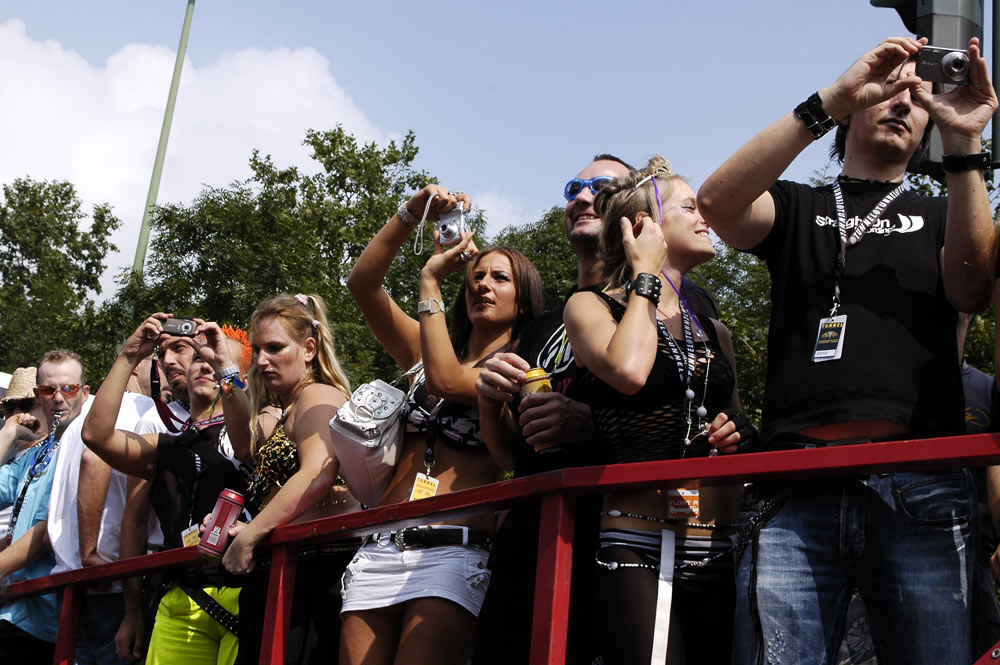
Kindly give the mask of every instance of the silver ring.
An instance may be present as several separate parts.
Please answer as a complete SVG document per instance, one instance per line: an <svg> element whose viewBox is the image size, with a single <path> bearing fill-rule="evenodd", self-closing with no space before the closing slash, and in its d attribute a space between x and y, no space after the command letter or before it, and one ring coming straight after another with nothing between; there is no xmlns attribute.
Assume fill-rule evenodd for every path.
<svg viewBox="0 0 1000 665"><path fill-rule="evenodd" d="M472 254L468 252L463 250L464 251L460 252L459 257L463 262L467 262L471 260L472 256Z"/></svg>

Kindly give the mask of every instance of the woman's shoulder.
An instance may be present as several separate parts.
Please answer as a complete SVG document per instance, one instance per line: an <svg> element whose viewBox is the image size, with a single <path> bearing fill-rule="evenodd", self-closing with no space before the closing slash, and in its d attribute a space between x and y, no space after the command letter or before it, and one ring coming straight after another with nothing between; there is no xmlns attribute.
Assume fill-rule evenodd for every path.
<svg viewBox="0 0 1000 665"><path fill-rule="evenodd" d="M312 383L302 389L296 401L301 405L308 405L313 406L322 404L331 405L340 408L349 398L339 389L331 385L319 383Z"/></svg>

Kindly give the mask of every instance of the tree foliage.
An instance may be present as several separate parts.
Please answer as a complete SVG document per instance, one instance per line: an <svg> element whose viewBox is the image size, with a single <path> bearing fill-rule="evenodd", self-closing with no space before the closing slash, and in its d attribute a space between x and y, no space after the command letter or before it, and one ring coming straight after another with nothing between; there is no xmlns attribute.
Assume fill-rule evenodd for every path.
<svg viewBox="0 0 1000 665"><path fill-rule="evenodd" d="M554 206L537 221L519 226L511 226L502 230L494 240L493 244L510 246L519 250L531 259L541 275L546 310L553 309L562 304L568 292L577 284L577 263L576 256L565 237L565 221L563 208Z"/></svg>
<svg viewBox="0 0 1000 665"><path fill-rule="evenodd" d="M3 186L3 200L0 206L0 365L4 369L33 364L44 351L59 347L77 348L88 332L86 322L94 306L89 294L100 292L99 279L104 270L107 253L116 249L110 240L110 234L121 224L106 205L94 206L89 223L73 185L67 182L43 181L22 178ZM97 367L86 367L92 373Z"/></svg>

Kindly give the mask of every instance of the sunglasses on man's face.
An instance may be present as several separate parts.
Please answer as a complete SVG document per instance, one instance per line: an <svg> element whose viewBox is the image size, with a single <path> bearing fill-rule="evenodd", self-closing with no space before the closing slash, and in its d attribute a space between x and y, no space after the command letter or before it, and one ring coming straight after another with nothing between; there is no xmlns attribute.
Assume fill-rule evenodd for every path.
<svg viewBox="0 0 1000 665"><path fill-rule="evenodd" d="M81 389L81 384L65 384L56 386L46 385L40 385L35 388L39 394L45 397L53 397L57 391L61 392L67 397L75 395Z"/></svg>
<svg viewBox="0 0 1000 665"><path fill-rule="evenodd" d="M574 178L567 182L564 191L564 196L567 201L572 201L583 191L584 187L588 187L592 193L596 195L599 191L608 185L614 179L609 176L598 176L593 178L585 180Z"/></svg>
<svg viewBox="0 0 1000 665"><path fill-rule="evenodd" d="M30 412L34 407L35 403L33 399L29 398L18 400L13 400L3 403L3 409L4 417L7 418L17 413L23 413Z"/></svg>

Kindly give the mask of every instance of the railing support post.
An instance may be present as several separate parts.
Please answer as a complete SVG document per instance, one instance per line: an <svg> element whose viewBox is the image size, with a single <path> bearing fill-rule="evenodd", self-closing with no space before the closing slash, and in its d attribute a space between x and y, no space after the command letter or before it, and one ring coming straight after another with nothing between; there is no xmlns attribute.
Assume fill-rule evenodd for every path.
<svg viewBox="0 0 1000 665"><path fill-rule="evenodd" d="M268 601L265 613L264 630L261 646L260 665L284 665L288 631L293 600L297 557L297 549L287 544L276 545L272 550L272 555L267 597Z"/></svg>
<svg viewBox="0 0 1000 665"><path fill-rule="evenodd" d="M572 568L572 554L575 512L575 497L558 494L542 498L531 648L530 665L564 665L565 661Z"/></svg>
<svg viewBox="0 0 1000 665"><path fill-rule="evenodd" d="M59 621L59 628L55 647L53 665L72 665L75 661L75 648L79 617L82 604L82 596L84 589L75 585L68 585L63 589Z"/></svg>

